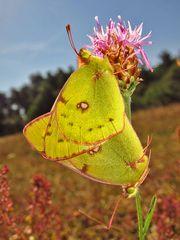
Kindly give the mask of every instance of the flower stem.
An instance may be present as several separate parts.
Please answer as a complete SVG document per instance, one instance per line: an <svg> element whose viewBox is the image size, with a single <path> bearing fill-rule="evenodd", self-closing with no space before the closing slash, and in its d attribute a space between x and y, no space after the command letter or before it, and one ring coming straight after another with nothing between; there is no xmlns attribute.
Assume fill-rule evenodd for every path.
<svg viewBox="0 0 180 240"><path fill-rule="evenodd" d="M139 191L137 191L136 195L135 199L136 197L136 208L137 212L138 224L138 232L139 240L144 240L143 229L143 220L142 211L141 200L140 196Z"/></svg>
<svg viewBox="0 0 180 240"><path fill-rule="evenodd" d="M136 207L138 222L138 234L139 240L145 240L150 226L155 209L157 201L157 197L155 196L153 196L149 207L149 210L146 217L145 216L145 220L143 220L142 207L141 202L141 198L138 188L135 196L136 206ZM132 93L130 91L129 95L128 92L124 92L124 95L122 92L123 100L124 98L125 110L126 114L130 122L131 122L131 97Z"/></svg>

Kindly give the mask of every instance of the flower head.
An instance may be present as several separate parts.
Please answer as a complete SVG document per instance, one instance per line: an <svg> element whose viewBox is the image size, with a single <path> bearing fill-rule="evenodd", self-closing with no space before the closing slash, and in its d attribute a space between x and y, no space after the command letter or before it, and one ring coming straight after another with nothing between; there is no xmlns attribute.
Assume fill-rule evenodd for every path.
<svg viewBox="0 0 180 240"><path fill-rule="evenodd" d="M105 30L103 28L100 24L97 15L95 18L97 26L94 28L94 32L92 36L87 36L90 38L92 45L88 46L88 48L92 49L93 54L102 57L106 55L109 59L110 62L113 66L116 72L120 73L118 77L121 80L126 80L133 76L137 79L140 74L140 69L138 68L138 64L144 64L152 71L153 71L147 56L144 50L144 45L151 44L153 43L147 40L151 37L151 32L146 35L147 36L142 37L142 32L143 26L142 22L139 26L135 26L133 30L129 21L127 26L123 23L121 18L119 15L117 24L110 19L108 24Z"/></svg>
<svg viewBox="0 0 180 240"><path fill-rule="evenodd" d="M102 56L108 52L110 50L116 52L122 47L126 48L127 47L134 49L132 54L131 52L127 58L133 57L131 56L136 55L138 59L139 63L143 64L143 61L149 69L152 70L152 68L143 47L148 44L152 44L151 40L150 42L146 40L151 37L151 32L149 32L146 36L142 37L142 35L143 23L142 23L137 27L136 25L134 29L133 30L129 21L128 22L128 28L125 24L124 25L120 16L118 16L118 20L119 20L117 24L110 19L105 31L104 30L102 26L100 24L97 15L95 18L97 26L98 27L94 28L94 32L93 36L89 36L90 39L92 43L92 45L88 47L93 48L93 52L95 55Z"/></svg>

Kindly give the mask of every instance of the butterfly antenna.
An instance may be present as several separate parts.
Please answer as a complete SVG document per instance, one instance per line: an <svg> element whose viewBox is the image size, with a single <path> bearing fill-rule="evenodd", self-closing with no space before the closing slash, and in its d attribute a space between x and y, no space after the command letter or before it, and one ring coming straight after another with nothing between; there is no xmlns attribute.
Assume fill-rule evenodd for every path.
<svg viewBox="0 0 180 240"><path fill-rule="evenodd" d="M66 29L68 36L71 46L77 55L79 56L79 54L75 46L72 35L71 26L69 23L66 27Z"/></svg>

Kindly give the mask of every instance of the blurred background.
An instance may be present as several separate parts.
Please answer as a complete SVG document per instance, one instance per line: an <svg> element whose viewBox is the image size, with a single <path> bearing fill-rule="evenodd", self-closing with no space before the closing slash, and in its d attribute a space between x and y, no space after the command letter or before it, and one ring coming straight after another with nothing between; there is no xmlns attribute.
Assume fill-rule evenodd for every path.
<svg viewBox="0 0 180 240"><path fill-rule="evenodd" d="M148 239L179 239L180 233L180 206L179 195L180 173L179 169L180 159L179 154L180 132L180 30L179 0L124 1L120 0L103 1L87 0L82 1L62 0L0 0L0 125L0 165L7 164L10 171L8 176L10 187L9 196L15 211L7 209L7 213L21 220L15 221L23 237L13 239L28 239L31 234L39 239L135 239L137 233L136 218L133 200L129 200L131 204L123 199L115 223L121 231L113 230L109 232L96 227L94 223L78 213L77 209L81 207L106 223L111 211L116 196L120 192L117 188L109 187L90 182L67 170L43 159L29 147L21 133L25 123L38 116L49 111L58 93L70 75L76 68L76 56L70 45L65 28L67 24L71 24L74 41L78 49L90 43L87 35L92 34L95 23L94 18L97 14L102 25L105 27L111 17L115 22L119 14L127 23L129 19L133 27L143 22L143 36L152 31L152 38L153 44L145 47L146 52L154 69L153 73L143 67L141 78L145 79L137 88L132 100L133 118L133 124L144 145L148 134L153 136L152 149L151 171L147 180L142 188L143 201L146 204L155 192L159 197L159 203L152 228ZM34 188L39 188L46 196L43 201L45 206L49 204L47 199L52 198L58 211L49 213L41 212L34 216L29 209L37 203L32 197L37 197ZM17 229L3 225L0 220L0 239L8 239L18 233ZM38 223L43 221L42 214L47 217L55 219L55 225L40 229ZM52 183L51 188L43 178L37 178L39 174L45 176ZM26 216L32 220L22 220L20 216ZM0 176L7 180L1 171ZM18 198L21 191L22 198ZM163 211L163 218L159 217ZM23 203L25 207L21 209Z"/></svg>

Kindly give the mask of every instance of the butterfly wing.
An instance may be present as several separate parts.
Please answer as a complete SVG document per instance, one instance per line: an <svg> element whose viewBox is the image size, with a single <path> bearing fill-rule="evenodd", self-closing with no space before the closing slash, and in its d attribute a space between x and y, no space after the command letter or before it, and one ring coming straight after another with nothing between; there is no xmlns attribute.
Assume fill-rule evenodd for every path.
<svg viewBox="0 0 180 240"><path fill-rule="evenodd" d="M116 185L134 186L148 171L148 163L149 161L147 156L145 156L142 146L134 130L126 117L125 124L125 128L123 132L101 145L97 146L92 150L86 153L74 158L67 161L63 161L62 164L68 167L82 175L95 181L107 184Z"/></svg>
<svg viewBox="0 0 180 240"><path fill-rule="evenodd" d="M27 140L30 144L32 146L38 151L42 153L44 152L44 142L46 130L51 116L51 114L49 113L42 115L33 120L26 125L23 130L23 133Z"/></svg>
<svg viewBox="0 0 180 240"><path fill-rule="evenodd" d="M122 131L124 124L124 105L122 97L120 93L117 81L113 74L109 62L105 59L94 58L87 64L82 65L80 68L71 75L68 81L62 90L56 101L56 105L53 107L53 111L56 111L57 120L64 136L71 141L85 145L91 145L97 143L103 142Z"/></svg>
<svg viewBox="0 0 180 240"><path fill-rule="evenodd" d="M71 158L79 155L88 151L95 146L90 146L82 145L72 142L68 141L70 140L65 139L61 132L61 128L59 126L57 119L56 112L53 112L51 115L50 121L49 121L47 129L45 136L45 152L44 156L48 159L57 160L62 160Z"/></svg>
<svg viewBox="0 0 180 240"><path fill-rule="evenodd" d="M59 160L59 161L73 157L83 153L87 151L93 147L94 146L85 146L73 143L66 140L61 133L59 127L57 123L55 114L49 113L47 113L35 119L26 125L23 131L24 134L29 143L38 151L40 152L42 156L48 159L53 160Z"/></svg>

